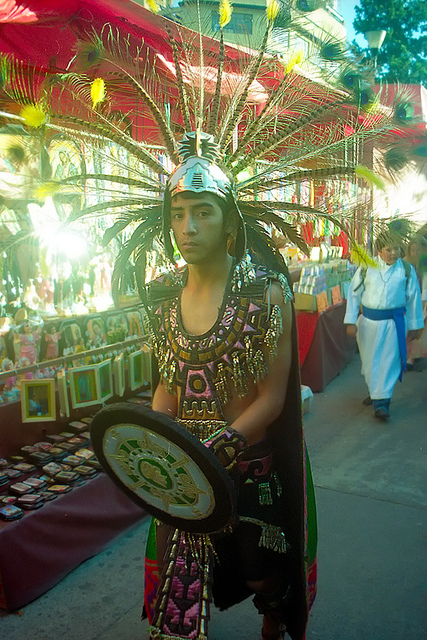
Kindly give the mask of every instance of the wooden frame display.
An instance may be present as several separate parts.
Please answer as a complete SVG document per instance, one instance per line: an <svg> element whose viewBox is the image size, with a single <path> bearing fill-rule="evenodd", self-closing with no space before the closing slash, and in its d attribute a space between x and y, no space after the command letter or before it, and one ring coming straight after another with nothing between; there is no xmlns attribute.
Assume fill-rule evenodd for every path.
<svg viewBox="0 0 427 640"><path fill-rule="evenodd" d="M60 414L66 417L70 417L70 409L68 397L67 380L65 371L62 368L57 374L57 381L59 400Z"/></svg>
<svg viewBox="0 0 427 640"><path fill-rule="evenodd" d="M113 364L114 384L114 390L116 394L121 397L124 395L125 389L125 361L124 354L122 353L115 357Z"/></svg>
<svg viewBox="0 0 427 640"><path fill-rule="evenodd" d="M22 422L39 422L56 421L55 379L43 379L21 380L21 408Z"/></svg>
<svg viewBox="0 0 427 640"><path fill-rule="evenodd" d="M150 382L150 368L149 364L150 354L150 349L145 345L139 350L134 352L129 355L129 385L131 390L135 390Z"/></svg>
<svg viewBox="0 0 427 640"><path fill-rule="evenodd" d="M110 359L108 359L98 364L99 393L99 398L102 403L114 395L113 380L112 367L112 363Z"/></svg>
<svg viewBox="0 0 427 640"><path fill-rule="evenodd" d="M99 365L95 364L82 367L76 367L69 369L70 390L72 407L75 408L95 405L101 402L100 396Z"/></svg>

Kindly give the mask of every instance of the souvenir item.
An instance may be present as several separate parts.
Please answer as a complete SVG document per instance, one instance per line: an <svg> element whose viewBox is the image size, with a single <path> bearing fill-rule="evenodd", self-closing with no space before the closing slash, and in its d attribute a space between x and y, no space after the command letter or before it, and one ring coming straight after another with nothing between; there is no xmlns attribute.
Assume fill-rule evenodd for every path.
<svg viewBox="0 0 427 640"><path fill-rule="evenodd" d="M40 442L36 442L33 446L37 449L41 451L49 453L52 446L53 445L49 442L41 441Z"/></svg>
<svg viewBox="0 0 427 640"><path fill-rule="evenodd" d="M53 460L53 456L43 451L37 451L35 452L30 454L29 457L29 461L37 465L38 466L42 466L52 461Z"/></svg>
<svg viewBox="0 0 427 640"><path fill-rule="evenodd" d="M23 473L30 473L36 470L36 467L32 464L22 462L16 463L18 464L13 465L13 469L17 470Z"/></svg>
<svg viewBox="0 0 427 640"><path fill-rule="evenodd" d="M79 445L74 445L68 442L60 442L62 443L58 443L58 447L62 449L66 452L70 453L75 451L78 446Z"/></svg>
<svg viewBox="0 0 427 640"><path fill-rule="evenodd" d="M58 473L64 470L63 466L57 463L51 462L43 466L43 472L47 475L51 477L53 477Z"/></svg>
<svg viewBox="0 0 427 640"><path fill-rule="evenodd" d="M57 434L50 434L46 436L46 440L47 440L52 443L56 444L65 442L66 438L64 436Z"/></svg>
<svg viewBox="0 0 427 640"><path fill-rule="evenodd" d="M77 482L80 478L78 474L74 472L73 472L62 471L56 474L55 473L54 480L59 484L73 484Z"/></svg>
<svg viewBox="0 0 427 640"><path fill-rule="evenodd" d="M95 458L90 459L85 461L85 466L88 466L93 468L98 471L102 471L103 470L102 466L99 461Z"/></svg>
<svg viewBox="0 0 427 640"><path fill-rule="evenodd" d="M5 521L11 521L19 519L24 515L22 509L14 505L8 505L0 508L0 518Z"/></svg>
<svg viewBox="0 0 427 640"><path fill-rule="evenodd" d="M45 502L50 501L51 501L57 498L58 496L57 494L49 491L39 491L39 495L42 497Z"/></svg>
<svg viewBox="0 0 427 640"><path fill-rule="evenodd" d="M76 455L69 455L64 458L62 462L65 464L70 465L68 466L73 467L77 466L82 463L81 457L80 457Z"/></svg>
<svg viewBox="0 0 427 640"><path fill-rule="evenodd" d="M71 486L67 484L52 484L54 485L50 485L47 489L47 491L56 494L62 494L71 491Z"/></svg>
<svg viewBox="0 0 427 640"><path fill-rule="evenodd" d="M14 479L20 477L22 474L22 472L18 470L11 468L6 468L1 471L10 479Z"/></svg>
<svg viewBox="0 0 427 640"><path fill-rule="evenodd" d="M16 500L17 500L17 496L3 495L1 496L0 497L0 506L9 505L15 504Z"/></svg>
<svg viewBox="0 0 427 640"><path fill-rule="evenodd" d="M18 497L16 505L23 509L28 510L34 510L39 508L44 505L44 500L40 495L36 494L25 494L25 495Z"/></svg>
<svg viewBox="0 0 427 640"><path fill-rule="evenodd" d="M24 482L23 480L23 484L26 484L34 490L38 491L36 490L42 489L46 486L46 482L40 478L28 477Z"/></svg>
<svg viewBox="0 0 427 640"><path fill-rule="evenodd" d="M97 471L92 467L85 465L80 465L76 467L73 470L81 476L85 478L91 478L96 477L97 473Z"/></svg>
<svg viewBox="0 0 427 640"><path fill-rule="evenodd" d="M20 483L16 483L9 486L9 491L13 494L19 496L24 495L28 493L33 493L34 489L28 485L23 483L24 482L18 482Z"/></svg>
<svg viewBox="0 0 427 640"><path fill-rule="evenodd" d="M65 457L66 453L63 448L58 447L54 447L50 446L52 447L46 452L48 453L52 456L54 460L60 460Z"/></svg>
<svg viewBox="0 0 427 640"><path fill-rule="evenodd" d="M85 460L89 460L95 456L94 452L89 449L83 448L78 450L75 453L76 457L82 458Z"/></svg>
<svg viewBox="0 0 427 640"><path fill-rule="evenodd" d="M75 433L79 433L83 431L87 430L87 423L82 421L73 421L68 424L68 427Z"/></svg>
<svg viewBox="0 0 427 640"><path fill-rule="evenodd" d="M0 472L0 486L2 486L8 482L9 480L9 476L4 473Z"/></svg>
<svg viewBox="0 0 427 640"><path fill-rule="evenodd" d="M36 446L27 445L23 447L22 447L20 451L24 456L28 457L29 454L37 451L38 450Z"/></svg>

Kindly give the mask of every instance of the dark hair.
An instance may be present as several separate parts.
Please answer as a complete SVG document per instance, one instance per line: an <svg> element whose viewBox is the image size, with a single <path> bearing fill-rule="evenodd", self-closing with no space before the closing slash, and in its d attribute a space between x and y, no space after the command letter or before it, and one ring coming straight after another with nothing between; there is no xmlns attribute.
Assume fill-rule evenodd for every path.
<svg viewBox="0 0 427 640"><path fill-rule="evenodd" d="M376 250L379 252L386 247L390 246L399 247L402 251L403 243L403 239L397 234L390 231L384 231L379 234L376 239L375 244Z"/></svg>

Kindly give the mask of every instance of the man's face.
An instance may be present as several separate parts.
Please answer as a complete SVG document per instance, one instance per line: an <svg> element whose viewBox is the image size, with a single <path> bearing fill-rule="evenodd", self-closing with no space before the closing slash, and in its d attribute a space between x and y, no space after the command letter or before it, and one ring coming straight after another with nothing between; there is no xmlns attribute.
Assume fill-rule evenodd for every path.
<svg viewBox="0 0 427 640"><path fill-rule="evenodd" d="M390 265L394 264L401 256L401 250L398 245L394 246L390 245L383 248L379 253L379 254L383 261Z"/></svg>
<svg viewBox="0 0 427 640"><path fill-rule="evenodd" d="M189 264L204 264L219 260L223 260L227 253L227 243L228 235L225 229L223 213L215 195L205 192L201 194L189 197L185 194L178 194L172 197L171 208L171 227L179 250L185 261Z"/></svg>

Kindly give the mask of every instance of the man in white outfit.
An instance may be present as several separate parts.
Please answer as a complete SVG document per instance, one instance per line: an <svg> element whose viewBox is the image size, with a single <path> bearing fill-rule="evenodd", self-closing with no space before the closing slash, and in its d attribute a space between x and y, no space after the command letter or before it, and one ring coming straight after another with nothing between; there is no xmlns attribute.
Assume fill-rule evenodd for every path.
<svg viewBox="0 0 427 640"><path fill-rule="evenodd" d="M416 339L423 326L423 317L420 290L415 270L410 264L401 259L401 247L393 237L386 233L379 236L376 242L377 256L377 267L359 268L355 273L348 293L347 308L344 322L347 326L347 334L352 337L356 337L361 358L363 374L369 390L369 397L364 400L365 404L373 404L375 417L385 422L390 416L389 407L394 387L398 379L402 380L402 374L406 369L406 333L409 341Z"/></svg>

